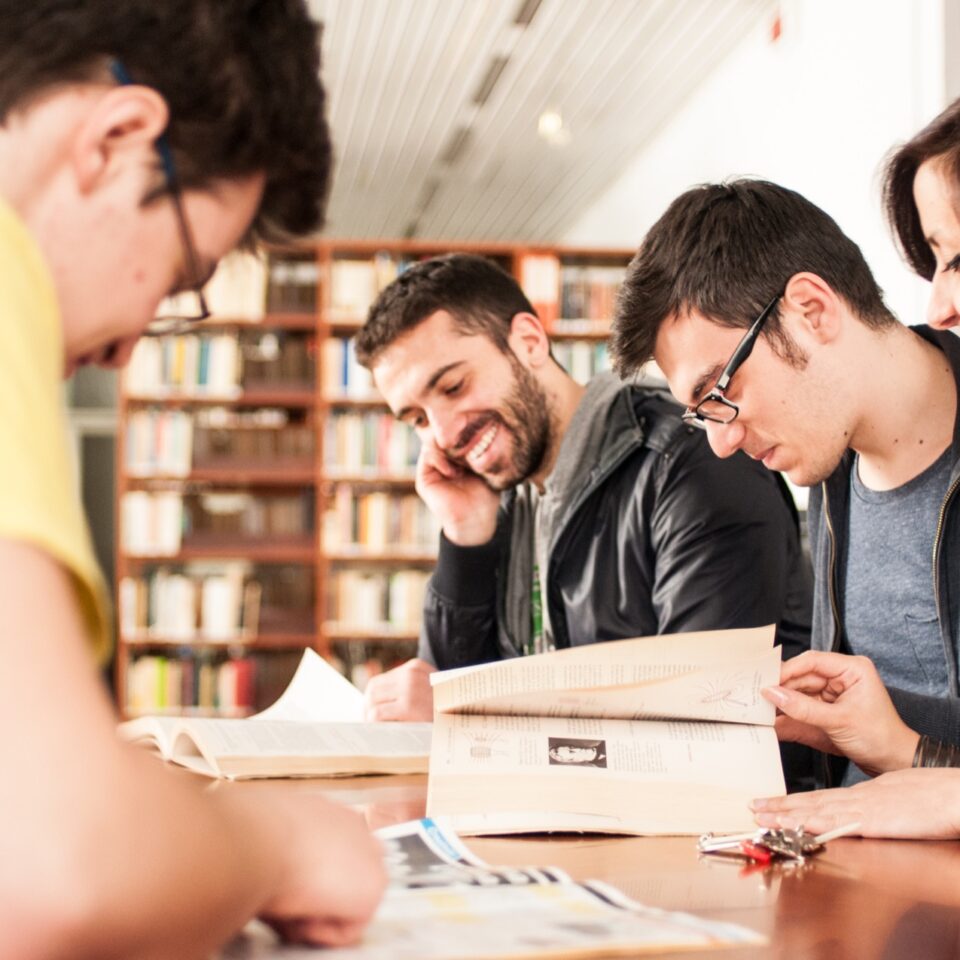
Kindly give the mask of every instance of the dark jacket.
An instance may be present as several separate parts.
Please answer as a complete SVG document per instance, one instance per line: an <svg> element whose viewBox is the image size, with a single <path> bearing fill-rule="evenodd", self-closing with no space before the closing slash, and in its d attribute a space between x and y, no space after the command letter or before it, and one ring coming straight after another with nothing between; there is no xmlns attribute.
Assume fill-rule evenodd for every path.
<svg viewBox="0 0 960 960"><path fill-rule="evenodd" d="M557 648L623 638L686 631L778 624L778 637L788 657L809 647L810 572L800 550L795 509L781 478L740 453L724 461L712 454L704 433L681 423L679 407L661 389L624 385L607 374L593 380L564 437L552 477L557 504L550 530L546 598ZM518 656L529 628L529 607L522 607L529 581L528 536L515 537L518 495L512 490L503 496L497 532L490 544L460 548L441 537L438 563L427 592L419 655L443 669ZM524 589L510 591L518 580Z"/></svg>
<svg viewBox="0 0 960 960"><path fill-rule="evenodd" d="M957 489L960 484L960 420L959 416L954 426L951 475L947 493L938 508L940 515L931 564L931 588L934 594L945 655L950 696L946 698L933 697L892 688L888 690L902 718L912 729L949 743L960 744L960 699L958 695L958 643L960 639L960 571L960 510L957 505ZM816 575L813 618L812 645L814 649L849 652L843 630L840 599L844 594L844 562L849 515L850 482L854 456L848 451L840 465L828 479L811 491L808 515L813 565ZM910 329L945 352L960 394L960 340L953 333L921 326ZM839 771L834 767L834 779Z"/></svg>

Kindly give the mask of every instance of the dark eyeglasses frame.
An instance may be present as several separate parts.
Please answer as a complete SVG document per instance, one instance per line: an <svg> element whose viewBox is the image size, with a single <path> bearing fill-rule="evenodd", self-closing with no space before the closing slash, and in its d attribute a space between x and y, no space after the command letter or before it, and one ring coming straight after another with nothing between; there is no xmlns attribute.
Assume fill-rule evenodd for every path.
<svg viewBox="0 0 960 960"><path fill-rule="evenodd" d="M211 314L204 296L200 276L199 258L183 205L182 193L171 149L166 134L161 134L154 143L165 179L168 193L173 205L192 291L197 295L199 308L195 313L188 316L178 315L157 316L143 333L147 336L162 336L177 332L179 328L207 319ZM124 65L114 58L110 63L110 72L119 85L134 85L134 81Z"/></svg>
<svg viewBox="0 0 960 960"><path fill-rule="evenodd" d="M682 420L689 425L705 430L707 422L726 424L732 423L739 414L739 407L727 399L724 395L733 376L749 357L766 322L772 314L777 304L784 294L785 290L777 294L765 307L743 337L725 366L712 390L692 408L688 408L681 416ZM704 412L703 407L709 403L720 404L724 409L724 416Z"/></svg>

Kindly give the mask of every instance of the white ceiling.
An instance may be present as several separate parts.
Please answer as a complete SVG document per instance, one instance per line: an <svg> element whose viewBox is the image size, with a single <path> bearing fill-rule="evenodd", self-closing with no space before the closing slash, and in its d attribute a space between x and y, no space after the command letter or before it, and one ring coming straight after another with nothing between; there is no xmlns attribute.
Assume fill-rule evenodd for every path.
<svg viewBox="0 0 960 960"><path fill-rule="evenodd" d="M774 14L775 0L529 0L309 0L314 14L324 22L323 67L336 160L326 235L343 238L404 237L543 243L556 243L747 32ZM571 138L564 146L552 146L537 135L537 118L546 108L560 109ZM473 102L495 57L508 58L485 104ZM536 10L527 27L513 22L524 8ZM456 158L447 156L459 135L463 138Z"/></svg>

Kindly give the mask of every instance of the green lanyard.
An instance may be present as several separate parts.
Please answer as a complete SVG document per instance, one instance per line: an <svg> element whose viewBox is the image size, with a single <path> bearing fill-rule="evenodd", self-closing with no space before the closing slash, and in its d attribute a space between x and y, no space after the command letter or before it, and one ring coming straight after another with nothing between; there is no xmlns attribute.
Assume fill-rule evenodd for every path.
<svg viewBox="0 0 960 960"><path fill-rule="evenodd" d="M543 612L541 586L538 565L534 564L533 568L531 602L531 632L530 639L524 649L524 655L543 652L544 646Z"/></svg>

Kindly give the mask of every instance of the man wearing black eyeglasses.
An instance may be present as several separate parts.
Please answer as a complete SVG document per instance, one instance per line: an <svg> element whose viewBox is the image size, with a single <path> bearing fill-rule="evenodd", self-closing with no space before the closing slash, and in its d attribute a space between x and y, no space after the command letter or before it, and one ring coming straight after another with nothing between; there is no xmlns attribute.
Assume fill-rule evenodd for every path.
<svg viewBox="0 0 960 960"><path fill-rule="evenodd" d="M960 743L960 699L958 695L960 612L952 595L960 559L960 519L955 492L960 482L960 461L956 452L960 342L947 332L901 326L890 312L858 248L825 213L795 192L761 181L744 180L695 188L680 196L650 230L628 272L613 334L613 351L621 373L633 373L651 356L659 363L675 396L686 406L685 420L706 430L710 444L721 458L741 450L810 490L809 529L816 577L812 648L867 655L875 664L909 730L897 722L877 734L882 747L869 772L911 765L918 732L948 743ZM818 729L780 717L780 734L838 754L845 746ZM833 769L848 785L865 776L852 764ZM766 695L781 706L785 704L776 687Z"/></svg>
<svg viewBox="0 0 960 960"><path fill-rule="evenodd" d="M374 910L385 883L381 852L358 815L315 796L264 791L206 793L116 740L112 708L97 681L95 658L109 652L106 592L75 491L61 410L62 377L86 362L121 366L139 336L156 325L158 304L171 294L182 294L176 316L161 317L163 330L207 315L200 290L222 256L241 242L308 234L321 227L331 160L319 76L317 31L302 0L127 0L113 4L67 0L3 1L0 10L0 712L6 733L0 740L0 957L34 958L206 957L255 914L298 942L341 944L357 939Z"/></svg>

